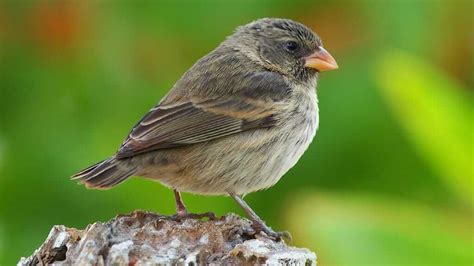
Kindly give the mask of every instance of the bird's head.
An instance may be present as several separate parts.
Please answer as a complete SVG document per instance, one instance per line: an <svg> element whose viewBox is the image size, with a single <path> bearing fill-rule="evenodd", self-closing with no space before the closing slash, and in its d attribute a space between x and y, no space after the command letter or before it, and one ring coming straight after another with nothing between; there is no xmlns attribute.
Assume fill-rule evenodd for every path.
<svg viewBox="0 0 474 266"><path fill-rule="evenodd" d="M287 76L300 80L305 80L313 77L319 72L336 69L339 68L334 58L324 49L320 38L306 26L300 23L285 19L266 18L258 20L237 28L236 32L226 41L236 46L242 51L267 68L271 70L279 72Z"/></svg>

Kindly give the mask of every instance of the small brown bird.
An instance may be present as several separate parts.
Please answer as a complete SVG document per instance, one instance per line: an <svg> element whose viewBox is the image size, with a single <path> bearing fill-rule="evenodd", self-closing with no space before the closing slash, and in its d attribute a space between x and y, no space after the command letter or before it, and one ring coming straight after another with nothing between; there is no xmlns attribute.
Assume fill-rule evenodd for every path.
<svg viewBox="0 0 474 266"><path fill-rule="evenodd" d="M210 195L230 195L243 209L252 221L255 229L277 239L284 235L269 228L243 200L243 195L273 186L299 159L312 141L318 127L318 108L315 88L319 72L338 68L336 61L324 48L319 37L304 25L287 19L264 18L240 27L214 50L199 60L178 80L168 94L135 125L115 155L72 176L90 188L108 189L124 181L132 175L139 176L159 181L173 190L176 198L177 216L183 218L189 216L180 196L180 191Z"/></svg>

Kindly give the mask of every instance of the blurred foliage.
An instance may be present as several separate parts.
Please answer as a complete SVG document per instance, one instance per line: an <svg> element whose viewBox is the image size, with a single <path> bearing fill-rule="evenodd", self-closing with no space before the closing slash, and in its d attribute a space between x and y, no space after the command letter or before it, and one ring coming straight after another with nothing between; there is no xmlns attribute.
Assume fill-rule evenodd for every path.
<svg viewBox="0 0 474 266"><path fill-rule="evenodd" d="M472 204L474 200L474 186L472 186L474 177L472 161L472 142L473 102L464 95L466 90L461 89L455 82L446 78L441 71L437 71L427 64L410 55L398 52L394 52L386 55L382 58L380 63L376 68L380 85L386 91L387 99L398 116L402 125L408 130L408 137L412 138L416 147L420 149L424 158L429 161L434 169L446 182L457 190L459 195Z"/></svg>
<svg viewBox="0 0 474 266"><path fill-rule="evenodd" d="M472 218L462 213L428 207L400 199L389 199L360 194L327 193L306 191L292 200L288 206L287 211L290 217L297 216L301 219L289 219L288 224L295 237L304 242L306 246L314 250L320 250L318 261L321 265L471 265L474 258L472 251L471 242Z"/></svg>
<svg viewBox="0 0 474 266"><path fill-rule="evenodd" d="M340 70L322 74L318 88L321 122L316 139L300 161L274 188L245 197L251 206L275 229L292 229L295 245L305 245L317 252L320 262L327 265L396 264L473 264L472 214L473 141L472 121L474 42L473 1L454 0L411 1L397 0L371 1L367 0L277 1L68 1L40 0L18 1L0 0L0 265L10 265L32 252L45 238L52 225L59 224L81 228L96 220L107 220L117 214L140 208L170 214L175 210L172 193L158 183L135 178L109 191L89 191L67 179L71 174L113 153L136 121L167 92L180 75L202 56L210 51L238 26L261 17L285 17L301 21L316 31L340 65ZM239 208L228 197L207 197L185 194L184 199L191 211L239 212Z"/></svg>

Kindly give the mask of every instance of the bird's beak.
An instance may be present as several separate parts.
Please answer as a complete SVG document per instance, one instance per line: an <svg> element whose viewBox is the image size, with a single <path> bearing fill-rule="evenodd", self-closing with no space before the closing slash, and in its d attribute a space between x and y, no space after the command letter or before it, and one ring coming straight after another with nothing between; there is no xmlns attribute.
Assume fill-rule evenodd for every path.
<svg viewBox="0 0 474 266"><path fill-rule="evenodd" d="M306 67L315 69L321 72L325 71L338 69L338 67L337 63L330 53L325 50L322 46L320 46L318 51L304 58L305 61L304 66Z"/></svg>

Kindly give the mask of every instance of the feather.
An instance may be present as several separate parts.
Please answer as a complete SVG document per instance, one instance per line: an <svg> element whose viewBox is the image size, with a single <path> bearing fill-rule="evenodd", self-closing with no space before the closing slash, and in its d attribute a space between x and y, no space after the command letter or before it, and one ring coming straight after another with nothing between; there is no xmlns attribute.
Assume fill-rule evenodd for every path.
<svg viewBox="0 0 474 266"><path fill-rule="evenodd" d="M176 94L170 93L162 102L153 108L136 124L122 144L116 155L116 159L122 159L155 150L177 147L199 143L235 134L247 130L267 128L277 124L278 116L287 105L288 96L291 90L281 76L273 73L264 71L251 74L243 74L234 73L234 78L225 80L239 80L233 86L235 90L224 93L219 96L213 94L212 86L220 86L220 84L213 84L210 80L222 80L222 78L216 79L202 77L198 80L206 80L209 82L204 84L194 82L196 77L189 77L185 75L172 91L181 93ZM201 88L201 92L209 94L194 94L199 86L205 86L209 89ZM199 73L206 73L206 71L199 71ZM199 62L196 67L201 67ZM176 95L182 95L178 99Z"/></svg>

